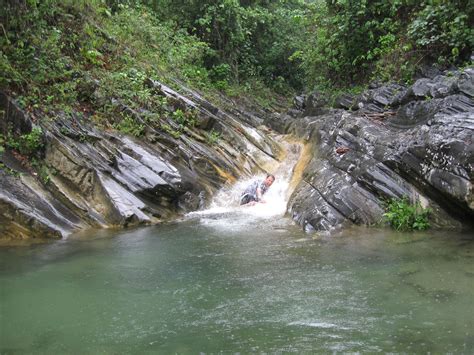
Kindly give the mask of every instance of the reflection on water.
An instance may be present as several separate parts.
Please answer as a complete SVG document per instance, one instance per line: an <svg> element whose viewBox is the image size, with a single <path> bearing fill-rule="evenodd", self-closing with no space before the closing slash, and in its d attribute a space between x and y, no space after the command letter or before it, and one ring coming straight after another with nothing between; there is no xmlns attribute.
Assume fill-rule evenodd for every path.
<svg viewBox="0 0 474 355"><path fill-rule="evenodd" d="M0 353L133 353L152 352L165 353L293 351L322 352L334 351L361 352L439 352L472 353L474 349L474 273L474 242L465 234L424 233L405 235L384 230L355 228L331 237L313 237L306 235L284 218L255 218L243 228L246 218L234 211L217 215L196 216L185 222L118 233L113 236L106 233L44 245L0 250L1 313Z"/></svg>

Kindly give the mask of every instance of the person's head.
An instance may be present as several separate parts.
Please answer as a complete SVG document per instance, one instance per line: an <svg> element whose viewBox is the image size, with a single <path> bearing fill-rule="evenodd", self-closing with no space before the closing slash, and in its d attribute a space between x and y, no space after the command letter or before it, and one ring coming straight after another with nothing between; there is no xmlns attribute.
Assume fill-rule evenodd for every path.
<svg viewBox="0 0 474 355"><path fill-rule="evenodd" d="M266 179L265 178L264 182L267 187L270 187L273 183L275 180L275 176L271 174L267 174Z"/></svg>

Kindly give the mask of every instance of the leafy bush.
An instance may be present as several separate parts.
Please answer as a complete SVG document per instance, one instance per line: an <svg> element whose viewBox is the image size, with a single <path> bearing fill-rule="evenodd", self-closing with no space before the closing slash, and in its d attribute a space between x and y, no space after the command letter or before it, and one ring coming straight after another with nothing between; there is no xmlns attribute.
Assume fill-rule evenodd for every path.
<svg viewBox="0 0 474 355"><path fill-rule="evenodd" d="M0 89L16 97L26 111L42 111L52 117L59 111L93 111L90 115L100 115L106 128L115 114L110 104L113 99L134 109L142 108L152 112L161 111L163 107L150 79L164 81L173 87L172 80L166 81L166 77L176 77L212 96L217 89L229 95L249 95L266 104L276 92L288 96L293 89L301 90L305 84L311 89L339 89L364 84L373 79L409 81L422 61L460 64L469 57L473 49L474 34L470 22L473 17L474 3L468 0L430 0L422 2L407 0L337 0L317 1L287 0L281 1L237 0L190 1L178 0L24 0L6 2L0 20Z"/></svg>
<svg viewBox="0 0 474 355"><path fill-rule="evenodd" d="M304 10L306 6L302 0L268 1L248 1L226 0L204 1L186 1L164 0L159 1L145 0L142 2L147 4L162 21L174 21L178 26L187 30L188 34L194 35L209 46L203 54L203 65L210 74L211 86L220 89L227 89L226 81L230 84L239 84L248 80L262 79L267 85L273 86L275 78L282 77L287 86L302 88L302 77L300 69L296 62L292 62L288 59L298 48L298 44L304 40Z"/></svg>
<svg viewBox="0 0 474 355"><path fill-rule="evenodd" d="M166 124L161 124L160 128L165 132L169 134L174 138L176 139L180 138L181 134L182 134L181 131L174 130L170 125Z"/></svg>
<svg viewBox="0 0 474 355"><path fill-rule="evenodd" d="M182 130L186 127L193 127L196 123L196 117L197 113L193 111L183 111L180 109L178 109L173 112L172 116L173 120L177 122L179 125L181 130Z"/></svg>
<svg viewBox="0 0 474 355"><path fill-rule="evenodd" d="M401 199L391 199L386 205L386 211L383 215L390 225L395 229L401 231L424 230L428 229L430 226L428 219L431 210L422 207L419 201L412 205L406 197Z"/></svg>
<svg viewBox="0 0 474 355"><path fill-rule="evenodd" d="M43 137L43 133L41 127L34 127L30 133L22 135L17 138L15 138L11 135L8 136L6 143L6 145L8 148L16 150L22 154L30 156L34 155L44 147Z"/></svg>
<svg viewBox="0 0 474 355"><path fill-rule="evenodd" d="M465 0L448 1L442 0L433 0L421 2L402 0L391 1L377 0L372 1L362 0L340 0L321 2L317 1L309 4L310 13L306 17L308 36L300 51L292 56L300 60L310 86L316 85L321 89L337 86L344 88L353 84L361 84L373 79L389 81L410 80L420 64L438 62L444 65L458 64L469 59L474 46L474 31L468 20L474 16L474 2Z"/></svg>
<svg viewBox="0 0 474 355"><path fill-rule="evenodd" d="M408 27L408 34L418 47L427 51L428 54L436 59L451 62L455 62L460 56L471 55L470 51L474 46L474 29L470 24L469 11L472 15L473 5L461 6L462 1L448 2L447 1L439 4L429 4L417 13L416 17Z"/></svg>

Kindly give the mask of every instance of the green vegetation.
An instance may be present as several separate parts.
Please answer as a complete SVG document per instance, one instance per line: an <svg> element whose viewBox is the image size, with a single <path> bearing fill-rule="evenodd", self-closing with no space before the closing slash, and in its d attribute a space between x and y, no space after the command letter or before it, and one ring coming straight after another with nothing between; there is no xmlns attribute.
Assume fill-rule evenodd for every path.
<svg viewBox="0 0 474 355"><path fill-rule="evenodd" d="M210 145L214 145L218 143L221 137L221 134L213 129L207 134L207 139Z"/></svg>
<svg viewBox="0 0 474 355"><path fill-rule="evenodd" d="M143 135L145 127L144 125L138 122L138 120L131 116L124 114L123 114L121 119L119 123L117 123L114 127L119 131L125 134L130 134L137 137Z"/></svg>
<svg viewBox="0 0 474 355"><path fill-rule="evenodd" d="M178 123L180 131L181 130L182 131L187 127L192 127L196 125L197 112L188 110L184 111L180 109L178 109L173 112L172 117L174 121Z"/></svg>
<svg viewBox="0 0 474 355"><path fill-rule="evenodd" d="M3 153L5 150L5 142L6 144L4 136L1 133L0 136L0 153Z"/></svg>
<svg viewBox="0 0 474 355"><path fill-rule="evenodd" d="M6 147L13 149L24 155L31 156L35 155L38 152L44 147L43 137L43 133L41 127L34 127L29 134L20 135L18 138L14 138L11 134L9 134L5 143Z"/></svg>
<svg viewBox="0 0 474 355"><path fill-rule="evenodd" d="M166 133L170 134L172 137L176 139L180 138L182 132L174 129L169 125L167 124L162 124L160 127L161 130Z"/></svg>
<svg viewBox="0 0 474 355"><path fill-rule="evenodd" d="M318 89L332 92L362 86L372 80L409 81L421 64L466 65L474 48L474 31L471 24L474 13L474 2L467 0L388 1L382 0L285 0L273 1L251 0L220 0L204 1L172 0L31 0L25 1L7 0L1 15L0 56L0 88L15 96L23 108L42 117L59 117L58 113L84 112L103 128L115 128L134 135L142 134L141 123L123 117L117 122L125 107L131 110L147 110L155 115L152 121L144 122L160 127L168 107L153 82L159 80L173 87L173 78L178 78L193 87L199 88L208 97L216 99L218 91L236 97L247 96L266 106L271 105L276 92L289 96L295 91ZM173 116L178 121L182 118Z"/></svg>
<svg viewBox="0 0 474 355"><path fill-rule="evenodd" d="M5 163L0 162L0 170L2 170L6 172L7 174L17 177L21 176L20 175L20 173L10 168L4 164Z"/></svg>
<svg viewBox="0 0 474 355"><path fill-rule="evenodd" d="M131 7L122 5L113 14L103 1L68 1L50 0L48 1L8 2L4 27L4 35L0 37L1 50L0 65L3 74L0 80L0 88L11 93L23 108L30 112L45 113L53 117L59 112L84 111L102 118L102 124L106 127L116 123L110 118L119 115L125 105L131 109L143 108L155 111L162 109L163 101L145 81L149 79L166 79L164 73L183 77L186 66L199 64L201 53L207 46L192 36L187 35L184 31L175 31L172 25L161 23L150 14L150 10L141 6Z"/></svg>
<svg viewBox="0 0 474 355"><path fill-rule="evenodd" d="M389 224L395 229L401 231L424 230L428 229L430 226L428 219L431 210L422 207L419 201L412 205L406 197L401 199L391 199L386 205L386 211L383 215Z"/></svg>
<svg viewBox="0 0 474 355"><path fill-rule="evenodd" d="M50 175L48 167L41 161L35 158L34 157L31 161L31 167L35 170L38 177L44 184L48 184L50 181Z"/></svg>
<svg viewBox="0 0 474 355"><path fill-rule="evenodd" d="M474 3L467 0L446 1L440 0L430 0L422 2L406 0L386 1L346 0L332 1L328 0L324 3L317 1L310 5L311 13L308 17L310 33L306 47L298 54L302 59L302 64L309 78L310 83L323 87L337 86L342 87L368 82L366 80L396 80L409 81L420 64L431 64L437 62L441 65L458 64L468 61L474 46L474 30L469 24L474 14Z"/></svg>
<svg viewBox="0 0 474 355"><path fill-rule="evenodd" d="M203 66L196 68L195 74L210 78L213 85L224 89L234 83L241 84L245 82L262 81L276 90L284 93L290 88L302 88L303 79L301 70L290 61L290 56L298 47L299 39L305 31L303 19L307 5L301 0L270 1L250 0L241 1L231 0L197 1L175 0L150 0L141 2L147 4L162 21L171 21L188 33L197 37L208 46L203 57Z"/></svg>

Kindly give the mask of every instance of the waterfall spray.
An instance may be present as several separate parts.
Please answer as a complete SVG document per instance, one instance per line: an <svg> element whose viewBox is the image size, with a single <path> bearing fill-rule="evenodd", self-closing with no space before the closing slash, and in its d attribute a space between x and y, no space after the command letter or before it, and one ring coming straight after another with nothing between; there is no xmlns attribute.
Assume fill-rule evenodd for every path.
<svg viewBox="0 0 474 355"><path fill-rule="evenodd" d="M288 200L291 193L290 188L290 183L293 173L294 168L300 155L301 147L299 144L289 143L284 141L282 144L284 146L286 153L285 157L279 162L275 163L274 169L268 172L275 175L275 180L263 197L264 203L257 203L251 206L245 205L241 207L240 202L241 196L246 187L256 180L263 181L266 175L263 173L241 179L231 186L225 187L218 192L213 199L209 209L190 213L187 217L200 218L202 223L222 224L222 226L234 226L247 227L252 224L284 216Z"/></svg>

